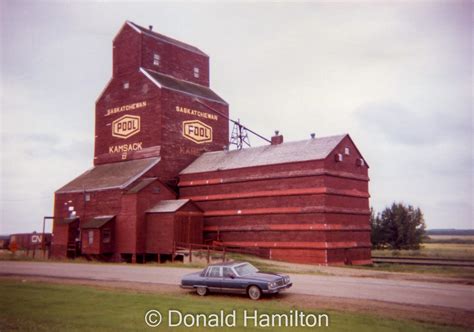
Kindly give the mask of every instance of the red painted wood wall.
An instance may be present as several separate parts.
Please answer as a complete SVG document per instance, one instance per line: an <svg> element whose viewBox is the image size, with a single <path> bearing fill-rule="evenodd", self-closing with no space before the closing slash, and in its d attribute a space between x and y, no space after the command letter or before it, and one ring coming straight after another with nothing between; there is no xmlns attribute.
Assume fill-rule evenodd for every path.
<svg viewBox="0 0 474 332"><path fill-rule="evenodd" d="M176 212L164 213L148 213L147 216L146 253L151 254L171 254L173 247L173 243L202 243L203 237L203 217L202 212L191 204L187 204Z"/></svg>
<svg viewBox="0 0 474 332"><path fill-rule="evenodd" d="M69 216L68 206L73 206L82 224L91 218L102 215L115 215L114 242L114 254L117 261L124 255L140 255L169 252L173 241L181 240L213 242L256 248L272 259L318 264L370 263L370 243L368 170L366 165L357 165L357 159L363 158L348 135L325 160L299 162L184 175L178 179L178 173L204 152L220 150L229 143L228 106L225 102L205 100L208 105L225 115L213 119L177 112L177 106L207 113L213 113L195 100L196 95L159 86L144 73L143 68L206 87L210 81L208 56L177 43L172 43L137 32L135 28L126 22L114 40L112 77L96 101L94 165L158 156L161 161L144 176L158 177L159 181L134 194L118 189L90 192L91 200L86 202L83 193L55 194L55 217L64 218ZM147 210L162 199L189 198L203 211L201 216L195 211L184 209L172 214L145 214ZM183 121L198 120L213 129L213 141L199 144L183 136ZM140 130L127 137L114 136L112 130L114 121L124 116L140 117ZM65 257L69 226L55 221L52 253L56 256ZM117 146L136 146L138 151L118 152ZM128 110L109 112L126 105L136 105ZM344 155L342 163L334 160L337 153ZM160 65L154 63L155 53L160 55ZM179 195L171 189L179 181ZM181 226L190 221L192 232ZM194 76L193 69L199 67L199 77ZM345 148L349 148L350 153L346 155ZM96 252L101 249L89 248Z"/></svg>
<svg viewBox="0 0 474 332"><path fill-rule="evenodd" d="M204 239L228 245L269 248L268 256L274 259L320 264L337 263L350 263L354 264L370 262L370 240L368 178L368 166L359 166L356 161L362 157L348 135L326 160L254 167L204 173L183 174L180 179L180 197L192 199L204 212ZM349 147L350 154L345 156L342 162L335 162L335 154L344 152Z"/></svg>

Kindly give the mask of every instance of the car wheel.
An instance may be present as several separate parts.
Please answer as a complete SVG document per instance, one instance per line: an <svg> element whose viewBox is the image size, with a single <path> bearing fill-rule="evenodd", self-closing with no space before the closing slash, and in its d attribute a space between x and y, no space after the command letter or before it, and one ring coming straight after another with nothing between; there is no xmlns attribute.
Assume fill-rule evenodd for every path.
<svg viewBox="0 0 474 332"><path fill-rule="evenodd" d="M197 287L196 291L198 295L203 296L205 296L206 295L208 291L206 287L204 287L200 286L202 287Z"/></svg>
<svg viewBox="0 0 474 332"><path fill-rule="evenodd" d="M258 300L261 296L262 293L259 287L254 285L249 287L247 292L250 299L251 298L253 300Z"/></svg>

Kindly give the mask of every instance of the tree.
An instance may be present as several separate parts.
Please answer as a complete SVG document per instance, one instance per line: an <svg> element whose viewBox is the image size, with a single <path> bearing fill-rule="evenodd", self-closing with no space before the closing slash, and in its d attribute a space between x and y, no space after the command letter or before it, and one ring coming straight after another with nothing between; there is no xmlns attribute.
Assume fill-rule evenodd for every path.
<svg viewBox="0 0 474 332"><path fill-rule="evenodd" d="M406 206L402 203L393 203L391 207L387 207L382 213L375 215L371 209L371 216L372 232L371 236L373 245L376 248L387 247L393 249L418 249L421 242L425 234L425 225L423 215L420 208L415 208L410 205Z"/></svg>
<svg viewBox="0 0 474 332"><path fill-rule="evenodd" d="M373 245L374 248L381 248L383 247L385 242L383 232L381 228L381 220L379 216L380 215L376 215L372 207L371 210L371 215L370 219L371 227L371 241Z"/></svg>

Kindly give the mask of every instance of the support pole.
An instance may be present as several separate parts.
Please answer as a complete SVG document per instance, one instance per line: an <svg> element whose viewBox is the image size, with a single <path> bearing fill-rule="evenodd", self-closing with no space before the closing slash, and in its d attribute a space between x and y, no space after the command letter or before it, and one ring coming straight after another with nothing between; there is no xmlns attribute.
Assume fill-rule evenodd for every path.
<svg viewBox="0 0 474 332"><path fill-rule="evenodd" d="M42 236L42 240L41 244L43 252L43 259L46 255L45 254L45 227L46 217L43 218Z"/></svg>
<svg viewBox="0 0 474 332"><path fill-rule="evenodd" d="M174 240L173 243L171 258L171 262L174 263L174 259L176 252L176 243Z"/></svg>
<svg viewBox="0 0 474 332"><path fill-rule="evenodd" d="M192 261L192 246L193 245L189 244L189 263L193 262Z"/></svg>
<svg viewBox="0 0 474 332"><path fill-rule="evenodd" d="M55 219L59 219L58 217L50 216L44 216L43 220L42 233L42 239L41 248L43 252L43 259L46 255L46 247L45 226L46 220L51 220L54 222ZM51 247L52 243L51 242L48 252L48 259L50 258L51 254Z"/></svg>

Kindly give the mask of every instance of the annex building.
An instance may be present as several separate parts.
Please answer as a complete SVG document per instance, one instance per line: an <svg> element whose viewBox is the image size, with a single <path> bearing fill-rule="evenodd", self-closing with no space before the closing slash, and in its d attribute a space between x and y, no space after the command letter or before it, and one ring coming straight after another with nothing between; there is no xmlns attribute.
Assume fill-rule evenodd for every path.
<svg viewBox="0 0 474 332"><path fill-rule="evenodd" d="M113 64L112 77L96 101L94 166L56 191L55 198L52 255L58 257L92 256L106 260L134 262L158 261L172 255L174 243L202 243L229 248L253 248L262 256L272 259L313 264L366 264L371 262L369 217L368 166L350 136L312 137L304 141L284 142L282 135L274 134L269 145L229 151L229 104L210 88L209 56L197 48L126 21L113 41Z"/></svg>

